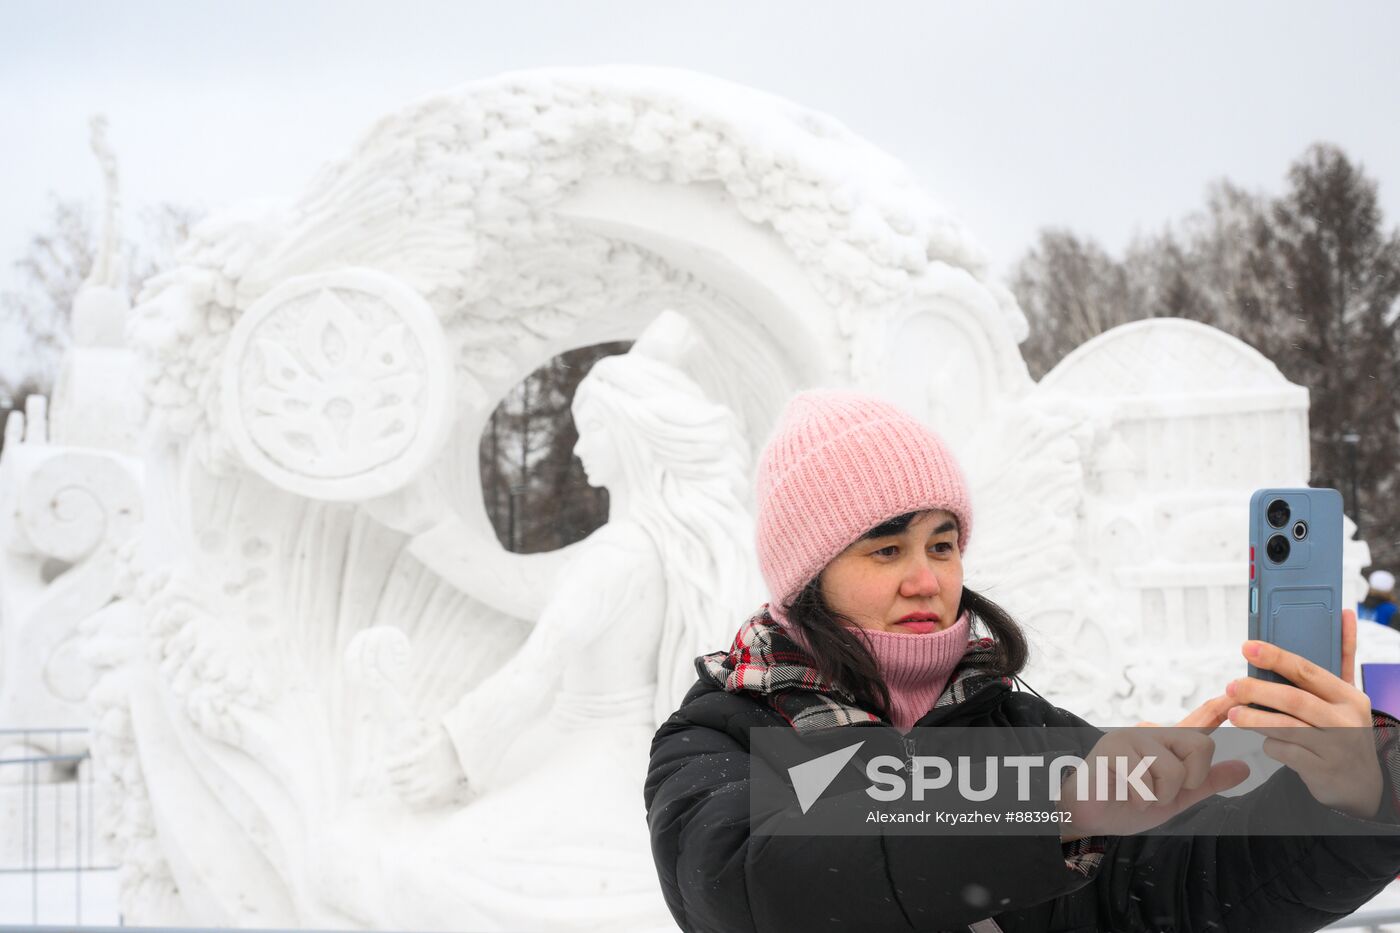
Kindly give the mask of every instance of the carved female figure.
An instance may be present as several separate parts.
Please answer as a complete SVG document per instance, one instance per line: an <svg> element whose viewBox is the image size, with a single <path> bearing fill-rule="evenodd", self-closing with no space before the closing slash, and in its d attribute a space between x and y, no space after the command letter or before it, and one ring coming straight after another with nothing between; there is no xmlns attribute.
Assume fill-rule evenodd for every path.
<svg viewBox="0 0 1400 933"><path fill-rule="evenodd" d="M662 338L653 329L626 355L600 360L579 387L572 408L580 439L575 449L592 484L610 491L610 519L565 566L537 623L518 653L454 705L438 728L391 764L391 774L405 800L422 805L465 797L468 803L412 845L419 851L409 860L386 854L387 924L399 928L649 929L669 924L653 870L638 802L651 733L695 679L694 657L724 644L727 622L757 594L749 517L741 499L747 480L746 445L732 412L708 401L691 378L650 354Z"/></svg>

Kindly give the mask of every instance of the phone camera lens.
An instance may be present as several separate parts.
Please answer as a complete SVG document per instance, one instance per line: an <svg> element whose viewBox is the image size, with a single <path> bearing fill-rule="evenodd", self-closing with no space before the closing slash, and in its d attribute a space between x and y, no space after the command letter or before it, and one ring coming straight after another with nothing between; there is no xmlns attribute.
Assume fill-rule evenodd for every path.
<svg viewBox="0 0 1400 933"><path fill-rule="evenodd" d="M1290 554L1291 546L1287 537L1281 534L1276 534L1270 537L1266 545L1266 553L1270 561L1274 563L1283 563Z"/></svg>
<svg viewBox="0 0 1400 933"><path fill-rule="evenodd" d="M1293 525L1292 532L1294 539L1301 541L1306 537L1308 529L1306 522L1300 520Z"/></svg>
<svg viewBox="0 0 1400 933"><path fill-rule="evenodd" d="M1282 499L1275 499L1270 502L1266 512L1267 520L1272 527L1283 528L1291 516L1291 511L1286 501Z"/></svg>

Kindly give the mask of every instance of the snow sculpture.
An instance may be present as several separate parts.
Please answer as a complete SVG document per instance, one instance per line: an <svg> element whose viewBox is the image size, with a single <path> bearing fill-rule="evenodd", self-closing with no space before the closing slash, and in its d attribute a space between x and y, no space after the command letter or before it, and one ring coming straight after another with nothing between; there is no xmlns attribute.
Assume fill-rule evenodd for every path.
<svg viewBox="0 0 1400 933"><path fill-rule="evenodd" d="M102 235L92 271L74 299L74 342L61 361L52 409L42 396L30 396L23 413L13 412L5 427L6 441L0 464L0 537L5 547L0 562L0 721L6 728L79 728L91 725L85 703L97 676L84 634L125 611L112 603L117 590L118 550L138 531L142 517L141 464L133 457L140 416L140 398L133 357L121 339L128 304L121 286L117 219L119 200L116 166L105 139L105 121L95 119L91 143L105 174L106 206ZM31 734L28 744L33 752L73 754L86 744L70 736Z"/></svg>
<svg viewBox="0 0 1400 933"><path fill-rule="evenodd" d="M117 547L136 530L141 514L139 465L117 455L46 443L47 423L42 397L31 396L25 413L14 412L10 418L0 476L5 553L3 559L3 601L4 651L0 658L0 719L9 728L40 729L86 727L89 723L84 704L95 675L83 653L80 624L111 601L114 596ZM56 753L55 737L34 734L28 743L35 752ZM62 747L65 755L81 750L70 735Z"/></svg>
<svg viewBox="0 0 1400 933"><path fill-rule="evenodd" d="M749 479L746 445L731 412L711 402L673 363L687 344L684 320L667 311L650 326L628 355L600 360L579 387L572 406L580 436L576 449L592 483L610 489L610 521L570 558L552 587L552 595L519 652L454 704L420 748L398 764L394 779L409 801L421 807L452 797L435 795L465 781L467 803L422 837L371 822L356 829L359 836L399 840L379 848L379 863L355 888L356 917L380 927L399 929L665 929L671 922L656 885L645 826L637 813L651 735L694 681L693 658L729 637L732 620L761 600L749 518L741 497Z"/></svg>
<svg viewBox="0 0 1400 933"><path fill-rule="evenodd" d="M563 566L591 542L543 555L512 555L497 544L483 511L476 468L478 436L496 401L537 365L565 349L636 335L665 307L692 321L697 348L684 367L707 396L735 413L750 457L788 395L803 385L857 381L879 360L852 344L879 316L926 312L1014 336L1021 315L967 240L898 165L827 119L755 93L678 72L606 70L508 76L427 101L383 122L293 208L220 217L197 228L176 272L147 284L131 330L146 362L152 417L147 469L156 493L133 564L132 595L144 606L143 646L102 696L128 736L109 751L128 805L114 834L129 842L124 911L132 922L344 926L373 924L344 892L363 892L377 842L335 835L336 816L359 804L408 819L392 798L355 796L383 786L382 756L395 720L434 723L522 647ZM382 678L343 659L357 635L389 625L412 646L405 672ZM358 868L326 853L363 853ZM660 648L678 656L696 649L679 643Z"/></svg>
<svg viewBox="0 0 1400 933"><path fill-rule="evenodd" d="M143 617L126 654L113 650L100 691L104 766L119 805L110 831L124 853L123 913L138 925L377 927L553 928L562 919L615 931L652 925L656 891L642 889L641 811L633 786L590 753L594 734L633 751L690 668L650 683L661 661L722 645L748 608L727 619L727 599L684 609L715 613L709 644L670 620L635 645L624 696L605 696L557 651L594 659L603 605L563 622L557 610L585 567L608 601L625 566L649 584L614 610L671 619L672 601L729 581L710 543L732 531L734 504L718 492L762 442L785 400L801 386L849 384L881 392L923 416L950 439L967 466L979 515L968 580L1025 620L1039 660L1029 679L1054 697L1106 722L1155 715L1220 682L1217 671L1172 664L1189 649L1161 643L1167 615L1215 638L1228 635L1231 583L1208 583L1203 597L1148 548L1170 539L1163 561L1204 564L1224 582L1231 535L1245 536L1227 504L1250 483L1305 476L1296 391L1228 339L1170 322L1107 335L1037 386L1017 350L1027 322L966 235L896 163L829 119L767 96L690 74L636 68L510 74L425 100L383 120L293 206L225 215L197 228L175 271L148 284L131 322L151 408L145 464L150 498L127 586ZM649 369L641 358L604 363L574 406L591 479L616 491L614 523L553 554L513 555L497 543L484 511L476 460L481 430L498 400L538 365L567 349L639 335L666 308L691 324L690 337L650 333L651 347L691 344L679 367L694 383L654 394L692 399L674 417L701 410L698 394L734 413L739 438L674 482L705 485L710 512L645 486L635 464L678 461L654 428L619 428L647 395L617 374ZM566 798L511 735L487 735L495 675L524 677L538 652L583 722L539 720L600 785ZM531 896L551 840L543 829L501 846L507 826L553 806L578 815L554 840L606 813L619 814L575 852L564 901ZM1218 426L1188 428L1219 457L1199 472L1153 472L1158 454L1200 410L1225 410ZM468 777L442 796L384 767L389 757L419 755ZM1197 365L1207 350L1242 370L1248 390L1276 394L1262 407L1235 406L1230 385ZM1116 375L1100 355L1133 355L1158 338L1187 348ZM1290 425L1278 464L1249 459L1278 424ZM1161 678L1127 665L1144 644L1157 651ZM592 912L603 879L630 894ZM1204 375L1216 378L1180 404L1161 401ZM1216 550L1184 549L1200 533Z"/></svg>
<svg viewBox="0 0 1400 933"><path fill-rule="evenodd" d="M1287 382L1274 365L1247 345L1213 328L1186 320L1156 319L1122 325L1077 348L1040 382L1035 393L1086 424L1083 491L1077 507L1075 548L1087 557L1088 599L1102 604L1086 615L1084 625L1112 622L1093 636L1109 652L1078 668L1047 643L1041 654L1058 696L1104 720L1129 717L1165 721L1203 701L1243 670L1238 650L1248 612L1247 520L1249 495L1260 486L1306 486L1308 475L1308 390ZM1364 542L1349 540L1343 559L1351 602L1370 554ZM1369 639L1359 647L1364 660L1400 660L1400 639ZM1121 681L1104 677L1105 670L1122 671Z"/></svg>

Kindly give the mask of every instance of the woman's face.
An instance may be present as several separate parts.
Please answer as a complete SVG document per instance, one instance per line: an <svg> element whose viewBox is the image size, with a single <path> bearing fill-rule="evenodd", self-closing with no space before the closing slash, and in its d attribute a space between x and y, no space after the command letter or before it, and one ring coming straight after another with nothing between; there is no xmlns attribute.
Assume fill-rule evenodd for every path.
<svg viewBox="0 0 1400 933"><path fill-rule="evenodd" d="M872 530L833 559L822 572L818 580L827 604L862 628L906 634L921 634L941 630L954 624L961 599L963 575L956 520L950 512L938 510L916 513L903 529L892 528L892 521Z"/></svg>
<svg viewBox="0 0 1400 933"><path fill-rule="evenodd" d="M578 436L573 452L581 461L590 486L603 487L613 483L621 477L621 464L599 404L582 391L575 398L572 409Z"/></svg>

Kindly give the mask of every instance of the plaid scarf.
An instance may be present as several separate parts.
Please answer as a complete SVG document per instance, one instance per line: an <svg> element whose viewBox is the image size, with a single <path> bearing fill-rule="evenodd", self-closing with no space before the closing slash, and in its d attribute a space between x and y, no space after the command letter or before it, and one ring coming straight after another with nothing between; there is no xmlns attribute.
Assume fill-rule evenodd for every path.
<svg viewBox="0 0 1400 933"><path fill-rule="evenodd" d="M844 688L827 680L813 666L811 656L798 646L768 614L766 604L740 628L729 651L714 652L695 659L700 678L707 679L731 693L753 693L802 733L859 723L882 722L879 717L855 705L854 697ZM987 670L996 648L993 638L969 639L967 651L932 708L936 709L962 702L988 684L998 680L1010 688L1013 679L999 676ZM1061 844L1066 867L1087 878L1094 875L1101 863L1105 849L1105 837L1089 837Z"/></svg>
<svg viewBox="0 0 1400 933"><path fill-rule="evenodd" d="M783 627L771 618L765 605L740 628L728 652L716 652L697 658L697 669L702 679L707 679L731 693L750 693L761 699L801 733L860 723L881 722L880 717L856 705L854 696L845 688L826 679L817 671L809 654L784 632ZM969 639L967 651L934 705L934 709L962 702L988 682L998 680L1011 687L1012 679L993 675L987 668L995 654L995 642L990 638Z"/></svg>

